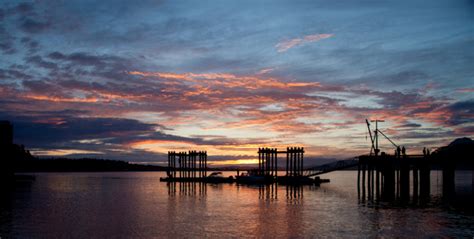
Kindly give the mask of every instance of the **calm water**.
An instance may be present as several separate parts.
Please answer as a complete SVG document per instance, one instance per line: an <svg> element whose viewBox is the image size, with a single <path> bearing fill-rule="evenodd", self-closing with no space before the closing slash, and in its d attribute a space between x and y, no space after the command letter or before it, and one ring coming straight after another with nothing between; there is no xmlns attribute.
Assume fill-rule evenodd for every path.
<svg viewBox="0 0 474 239"><path fill-rule="evenodd" d="M282 186L257 187L239 186L235 184L210 185L194 184L176 184L172 187L158 180L164 174L160 172L103 173L47 173L35 174L36 178L35 182L22 184L13 192L4 196L1 202L0 238L151 238L155 237L192 238L210 237L215 238L238 238L242 237L271 238L301 238L324 237L348 238L389 237L463 237L472 238L474 234L474 216L471 211L450 206L441 201L441 176L436 172L432 172L432 198L429 205L421 207L411 205L401 206L395 204L360 203L357 197L356 184L356 172L350 171L330 173L324 177L331 179L331 183L316 187L293 188ZM458 194L471 194L471 172L457 172Z"/></svg>

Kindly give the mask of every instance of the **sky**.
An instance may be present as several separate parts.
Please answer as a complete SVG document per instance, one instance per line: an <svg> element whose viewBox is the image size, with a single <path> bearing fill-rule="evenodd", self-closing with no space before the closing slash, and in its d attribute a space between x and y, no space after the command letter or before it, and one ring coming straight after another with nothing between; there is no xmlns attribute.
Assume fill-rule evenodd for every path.
<svg viewBox="0 0 474 239"><path fill-rule="evenodd" d="M34 1L19 2L7 0L0 2L0 120L10 120L14 125L14 143L23 144L35 155L43 157L88 157L114 159L158 165L165 164L167 151L207 150L210 165L251 165L256 163L258 147L305 147L305 165L317 164L330 159L342 159L369 153L370 147L365 119L383 119L378 128L398 144L404 145L409 153L420 154L423 147L434 148L448 144L457 137L474 137L474 1L355 1L351 0L325 1ZM387 140L380 139L381 150L393 153L393 148Z"/></svg>

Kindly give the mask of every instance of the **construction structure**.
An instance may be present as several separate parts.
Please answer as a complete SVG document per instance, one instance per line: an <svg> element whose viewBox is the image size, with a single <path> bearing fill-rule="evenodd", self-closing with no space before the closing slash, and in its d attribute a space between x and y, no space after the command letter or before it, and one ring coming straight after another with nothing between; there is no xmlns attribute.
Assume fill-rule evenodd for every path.
<svg viewBox="0 0 474 239"><path fill-rule="evenodd" d="M370 199L393 200L395 197L407 201L410 196L410 187L413 191L412 194L415 199L419 197L424 198L429 197L430 193L430 172L433 161L429 154L417 155L407 155L404 147L400 148L397 144L378 128L378 123L385 121L377 119L370 122L375 122L375 130L372 132L369 121L366 120L367 127L371 143L371 148L369 154L358 157L358 182L357 187L359 195L362 199ZM380 151L379 144L379 135L381 135L391 143L395 148L393 156ZM413 182L410 182L410 172L414 173L411 178ZM443 166L443 170L448 168Z"/></svg>
<svg viewBox="0 0 474 239"><path fill-rule="evenodd" d="M169 179L174 179L178 181L186 179L189 180L193 180L207 177L207 151L185 151L181 152L169 151L168 154L168 167L167 174Z"/></svg>
<svg viewBox="0 0 474 239"><path fill-rule="evenodd" d="M237 176L235 181L242 183L272 183L277 182L281 184L319 184L322 182L329 182L326 180L320 180L319 177L314 178L310 178L311 176L305 174L304 163L304 154L305 152L303 147L287 147L286 150L280 151L276 148L258 148L258 167L255 171L243 176ZM286 161L283 166L285 169L285 175L278 175L278 170L283 167L278 168L278 155L283 155L285 155Z"/></svg>
<svg viewBox="0 0 474 239"><path fill-rule="evenodd" d="M259 148L258 151L258 168L257 175L262 176L273 177L277 177L278 175L278 158L277 156L279 152L276 148Z"/></svg>
<svg viewBox="0 0 474 239"><path fill-rule="evenodd" d="M289 147L286 152L287 156L286 161L286 176L289 177L302 177L303 175L303 166L304 152L305 152L303 147Z"/></svg>
<svg viewBox="0 0 474 239"><path fill-rule="evenodd" d="M218 183L230 183L234 182L246 184L269 184L278 182L284 184L318 184L325 181L320 180L319 177L311 178L304 173L304 147L287 147L285 151L280 151L276 148L267 148L258 148L258 168L250 170L246 173L239 174L232 176L224 177L221 172L214 172L208 175L207 158L207 151L185 151L181 152L169 151L168 156L167 178L160 178L161 181L172 182L195 182ZM278 154L285 154L286 161L283 165L285 168L285 175L278 175L279 166L278 161Z"/></svg>
<svg viewBox="0 0 474 239"><path fill-rule="evenodd" d="M304 147L287 147L286 151L279 151L275 148L258 148L258 169L257 174L263 176L278 177L278 154L286 154L286 160L285 177L298 177L303 176Z"/></svg>

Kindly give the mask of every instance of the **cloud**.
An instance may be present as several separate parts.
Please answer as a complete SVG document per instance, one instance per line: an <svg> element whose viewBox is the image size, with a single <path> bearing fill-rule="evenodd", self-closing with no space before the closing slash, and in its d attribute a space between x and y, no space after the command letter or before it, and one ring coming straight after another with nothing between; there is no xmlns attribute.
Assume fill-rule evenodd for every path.
<svg viewBox="0 0 474 239"><path fill-rule="evenodd" d="M408 123L404 124L396 126L398 128L417 128L422 126L421 124L413 123Z"/></svg>
<svg viewBox="0 0 474 239"><path fill-rule="evenodd" d="M464 93L472 93L474 92L474 88L460 88L456 90L457 92Z"/></svg>
<svg viewBox="0 0 474 239"><path fill-rule="evenodd" d="M34 77L28 74L27 74L23 71L18 70L14 69L0 69L0 79L20 79L27 80L32 78Z"/></svg>
<svg viewBox="0 0 474 239"><path fill-rule="evenodd" d="M260 70L256 73L259 74L266 74L271 72L275 70L275 68L264 68Z"/></svg>
<svg viewBox="0 0 474 239"><path fill-rule="evenodd" d="M288 40L283 41L276 44L275 47L279 53L284 52L290 49L291 48L305 44L313 42L315 42L332 37L335 34L312 34L314 35L309 35L305 36L302 38L296 38Z"/></svg>
<svg viewBox="0 0 474 239"><path fill-rule="evenodd" d="M29 3L20 3L13 7L9 7L2 9L0 7L0 21L3 18L10 16L17 15L17 14L22 15L31 14L29 13L33 12L33 4Z"/></svg>
<svg viewBox="0 0 474 239"><path fill-rule="evenodd" d="M39 3L33 4L6 3L0 11L1 27L0 52L11 54L0 67L0 109L13 115L12 120L28 121L43 132L52 130L54 142L36 136L29 142L45 150L63 150L56 152L83 155L99 152L106 157L120 157L131 160L161 160L168 148L209 148L216 160L241 154L247 158L260 145L300 144L308 146L309 154L326 154L333 155L352 154L366 145L357 140L363 139L363 119L380 116L388 121L382 126L398 129L392 133L395 137L414 131L414 138L443 137L443 133L429 135L427 127L447 128L446 134L454 135L463 128L469 131L473 118L460 101L470 98L467 77L471 75L470 65L472 42L465 33L467 24L458 24L458 18L453 29L445 28L454 25L449 22L432 32L422 23L419 28L397 28L388 17L366 24L367 11L343 20L331 19L321 29L317 24L318 8L306 7L285 12L286 16L270 25L260 20L274 19L274 11L266 11L248 18L247 11L236 12L223 6L215 9L216 5L177 9L175 4L164 2L157 9L144 3L134 4L124 3L71 7L62 3ZM290 60L274 56L275 51L282 52L335 36L326 29L344 29L339 37L352 40L352 44L331 40L331 46L294 52ZM69 131L60 127L80 128L79 119L83 119L93 132L64 135ZM106 119L124 129L109 128L98 119ZM297 35L304 29L314 32L327 34ZM208 13L210 8L217 13L229 11L224 17ZM301 16L312 16L315 21L302 21ZM168 9L158 18L154 17L159 9ZM101 126L110 132L98 132L94 125ZM421 32L413 38L402 37L415 32ZM143 124L153 126L126 131ZM278 39L282 36L298 36L294 39ZM130 119L134 122L121 122L117 119ZM435 88L423 87L432 82ZM423 19L434 20L425 14ZM276 44L275 39L284 40ZM64 109L75 109L68 113Z"/></svg>
<svg viewBox="0 0 474 239"><path fill-rule="evenodd" d="M26 2L18 4L15 8L12 9L18 13L22 13L23 14L31 12L33 9L33 5L30 3L24 3Z"/></svg>
<svg viewBox="0 0 474 239"><path fill-rule="evenodd" d="M15 125L15 140L31 147L50 147L54 145L68 144L73 140L81 140L106 138L125 137L129 135L148 133L153 131L160 126L158 125L142 123L136 120L117 118L81 118L73 116L65 116L61 117L50 115L52 116L34 117L18 117L13 121Z"/></svg>
<svg viewBox="0 0 474 239"><path fill-rule="evenodd" d="M38 42L28 37L22 37L21 39L21 43L28 49L28 53L34 53L38 51L40 47Z"/></svg>
<svg viewBox="0 0 474 239"><path fill-rule="evenodd" d="M148 72L130 71L129 74L147 77L154 77L173 80L185 81L202 85L210 86L236 87L250 89L273 88L282 88L287 89L299 87L317 88L321 85L317 82L285 82L275 78L267 77L267 78L256 75L237 75L229 73L179 73L157 72Z"/></svg>
<svg viewBox="0 0 474 239"><path fill-rule="evenodd" d="M455 129L455 131L459 136L472 135L470 136L474 135L474 125L468 125L466 126L462 126Z"/></svg>
<svg viewBox="0 0 474 239"><path fill-rule="evenodd" d="M98 67L106 65L112 63L124 60L123 58L115 56L107 55L95 55L83 52L79 52L68 54L64 54L56 51L49 54L48 57L55 60L61 60L70 62L86 66L96 66Z"/></svg>
<svg viewBox="0 0 474 239"><path fill-rule="evenodd" d="M35 154L42 156L62 156L111 158L132 161L148 161L161 162L165 161L164 153L168 150L208 149L212 154L215 160L232 159L238 156L231 152L239 152L238 158L246 158L248 153L252 154L257 146L269 142L267 139L236 139L223 136L207 135L194 135L190 137L185 137L161 132L169 129L159 124L144 123L137 120L120 118L79 117L91 113L84 111L70 110L62 111L35 111L21 112L24 114L0 112L0 118L13 121L14 125L15 136L14 141L19 144L23 144Z"/></svg>
<svg viewBox="0 0 474 239"><path fill-rule="evenodd" d="M0 25L0 35L3 37L0 37L0 49L3 53L11 55L12 54L16 53L17 51L14 46L14 45L16 38L16 37L12 35L10 31L9 31L2 25ZM0 19L1 21L1 17Z"/></svg>
<svg viewBox="0 0 474 239"><path fill-rule="evenodd" d="M137 112L160 112L165 119L162 123L166 125L182 125L188 122L208 122L213 118L228 117L230 120L212 122L212 129L220 128L228 130L258 128L266 131L286 134L315 132L316 133L351 127L360 124L360 120L372 115L377 115L400 125L408 125L411 117L443 125L448 125L453 113L447 108L449 101L425 95L427 92L413 93L394 91L386 92L361 88L351 88L340 85L315 82L289 81L278 77L269 77L259 74L207 73L193 73L126 71L122 71L115 80L120 82L94 80L88 81L69 79L27 80L23 81L23 88L15 90L22 93L12 93L17 101L17 106L10 105L9 109L19 109L18 103L23 102L23 109L43 108L49 110L58 110L70 108L89 111L96 116L107 117L111 115L122 115ZM115 64L114 60L110 61L102 59L115 59L114 55L102 57L88 54L79 54L86 57L70 57L74 54L51 53L49 58L57 61L83 63L85 67L99 65L106 67ZM358 96L361 101L366 101L363 107L344 103ZM331 118L334 122L321 123L317 120L327 118ZM89 75L97 74L92 71Z"/></svg>
<svg viewBox="0 0 474 239"><path fill-rule="evenodd" d="M53 70L41 77L33 75L34 80L22 80L22 87L11 86L8 91L15 103L2 102L2 107L14 111L39 109L52 110L74 109L88 111L88 116L109 118L115 116L132 115L138 112L152 112L161 116L160 123L169 128L181 127L192 122L199 122L197 127L204 130L224 129L225 131L256 130L291 137L298 134L336 132L356 126L365 118L375 114L396 124L408 126L410 120L416 117L418 122L430 122L449 127L453 112L446 108L451 101L430 95L428 91L411 92L393 91L380 91L368 88L316 82L292 80L272 74L239 74L228 72L170 72L130 70L142 67L127 64L130 60L112 55L81 52L71 53L51 52L46 58L36 55L24 58L37 66ZM150 145L156 151L158 145L168 145L161 135L147 134L137 138L128 138L139 146ZM214 145L208 138L203 142L186 137L174 142L181 142L189 146L196 145ZM116 140L115 144L127 144L126 136ZM11 77L12 70L3 71L3 77ZM362 104L346 104L346 102L353 102L356 97ZM411 125L413 130L422 128ZM151 148L140 148L140 150L148 150ZM331 118L331 122L324 121Z"/></svg>
<svg viewBox="0 0 474 239"><path fill-rule="evenodd" d="M40 21L35 19L29 18L24 18L20 25L20 28L24 31L28 33L40 33L52 27L52 25L50 22L44 21Z"/></svg>
<svg viewBox="0 0 474 239"><path fill-rule="evenodd" d="M26 62L34 64L39 67L45 68L48 69L57 69L58 67L55 63L47 61L44 60L41 56L35 55L34 56L30 56L26 58Z"/></svg>
<svg viewBox="0 0 474 239"><path fill-rule="evenodd" d="M466 123L472 123L472 119L474 119L474 100L468 100L466 101L460 101L449 105L444 108L449 114L450 116L447 122L448 123L452 125L458 125Z"/></svg>

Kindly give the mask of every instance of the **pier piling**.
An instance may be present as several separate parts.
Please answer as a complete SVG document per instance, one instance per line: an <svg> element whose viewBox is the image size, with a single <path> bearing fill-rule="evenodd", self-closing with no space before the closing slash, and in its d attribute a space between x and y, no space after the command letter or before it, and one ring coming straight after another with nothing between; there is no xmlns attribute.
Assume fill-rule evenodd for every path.
<svg viewBox="0 0 474 239"><path fill-rule="evenodd" d="M413 156L406 155L402 157L395 155L390 155L383 154L379 155L368 155L359 157L357 179L357 190L359 197L363 200L367 199L372 200L392 200L398 197L402 202L406 202L410 200L410 195L413 195L413 200L417 201L419 197L424 198L428 198L430 194L430 175L432 160L427 156L422 157L417 155ZM443 163L443 189L452 192L454 185L454 167ZM412 177L409 176L412 172Z"/></svg>

